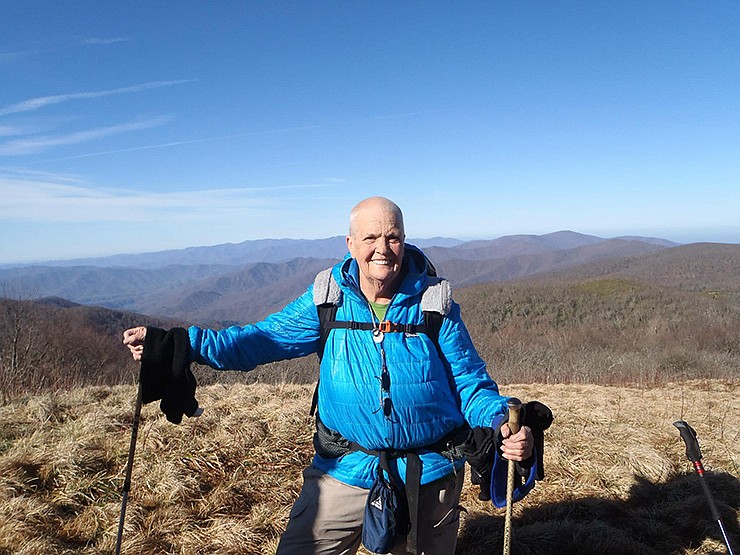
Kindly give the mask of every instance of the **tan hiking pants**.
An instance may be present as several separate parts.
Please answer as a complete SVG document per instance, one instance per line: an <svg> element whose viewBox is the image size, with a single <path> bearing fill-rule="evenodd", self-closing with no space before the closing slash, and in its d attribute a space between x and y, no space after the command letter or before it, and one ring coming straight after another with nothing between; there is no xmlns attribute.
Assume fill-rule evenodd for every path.
<svg viewBox="0 0 740 555"><path fill-rule="evenodd" d="M361 543L362 523L368 490L342 483L314 467L309 467L304 472L304 486L291 511L288 524L278 546L277 555L351 555L356 553ZM464 469L420 488L418 532L419 555L454 555L459 525L459 501L464 478ZM407 554L405 537L400 539L390 552L395 555Z"/></svg>

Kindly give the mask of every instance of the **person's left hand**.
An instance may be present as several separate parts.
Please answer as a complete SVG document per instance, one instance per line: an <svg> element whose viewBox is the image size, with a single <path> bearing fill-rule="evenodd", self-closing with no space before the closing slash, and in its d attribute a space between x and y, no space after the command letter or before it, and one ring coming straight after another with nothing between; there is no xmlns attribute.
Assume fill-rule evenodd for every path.
<svg viewBox="0 0 740 555"><path fill-rule="evenodd" d="M512 435L508 424L501 425L501 433L504 438L501 449L503 456L508 460L519 461L523 461L527 459L531 456L533 448L533 437L530 428L526 426L521 427L517 433Z"/></svg>

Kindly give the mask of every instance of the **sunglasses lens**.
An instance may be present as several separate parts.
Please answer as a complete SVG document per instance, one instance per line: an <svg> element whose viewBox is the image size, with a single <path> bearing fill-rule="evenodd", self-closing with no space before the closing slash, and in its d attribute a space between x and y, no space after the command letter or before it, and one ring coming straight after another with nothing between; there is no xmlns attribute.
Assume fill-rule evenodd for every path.
<svg viewBox="0 0 740 555"><path fill-rule="evenodd" d="M393 405L391 398L384 398L383 401L383 413L385 417L390 417L391 413L392 413Z"/></svg>

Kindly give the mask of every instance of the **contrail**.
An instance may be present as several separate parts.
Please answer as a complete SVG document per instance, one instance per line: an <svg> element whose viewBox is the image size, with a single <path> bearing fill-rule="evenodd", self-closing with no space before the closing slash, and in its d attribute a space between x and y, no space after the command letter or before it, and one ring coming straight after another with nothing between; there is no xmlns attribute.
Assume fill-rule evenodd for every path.
<svg viewBox="0 0 740 555"><path fill-rule="evenodd" d="M210 137L139 146L112 150L88 153L57 158L40 160L29 163L34 164L63 161L130 152L179 146L203 143L215 141L228 140L268 134L310 130L325 127L322 125L309 125L267 130L263 130L237 134Z"/></svg>
<svg viewBox="0 0 740 555"><path fill-rule="evenodd" d="M83 44L92 45L108 45L122 42L126 42L132 39L126 37L100 38L102 37L91 37L82 41Z"/></svg>
<svg viewBox="0 0 740 555"><path fill-rule="evenodd" d="M123 133L151 128L161 125L169 121L169 117L159 117L144 121L138 121L100 128L81 131L65 135L36 137L13 140L0 144L0 156L13 156L37 153L54 146L73 144L84 142Z"/></svg>
<svg viewBox="0 0 740 555"><path fill-rule="evenodd" d="M5 115L36 110L51 105L66 102L71 100L97 98L107 96L129 93L134 93L152 89L192 82L194 80L173 80L171 81L157 81L121 88L101 91L72 93L68 94L47 96L34 98L10 105L0 109L0 116Z"/></svg>

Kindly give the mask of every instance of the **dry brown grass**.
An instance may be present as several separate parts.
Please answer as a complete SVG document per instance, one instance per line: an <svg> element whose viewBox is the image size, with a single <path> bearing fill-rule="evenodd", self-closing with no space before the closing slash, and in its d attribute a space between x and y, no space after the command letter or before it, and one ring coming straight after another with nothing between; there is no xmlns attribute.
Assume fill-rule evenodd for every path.
<svg viewBox="0 0 740 555"><path fill-rule="evenodd" d="M547 478L523 501L515 506L513 554L592 553L703 554L724 552L702 494L673 421L684 418L696 428L715 495L726 525L740 542L740 481L740 406L737 382L691 381L658 388L635 388L588 385L529 385L501 387L505 393L543 401L552 408L557 418L548 436L545 461ZM176 427L165 420L155 404L144 407L124 534L123 553L220 554L272 554L300 485L300 473L311 457L312 422L308 416L312 386L235 385L202 387L197 394L206 414ZM87 387L64 393L34 397L0 407L0 554L86 554L113 553L135 394L133 387ZM477 500L477 491L467 484L462 500L466 508L458 553L473 554L501 552L503 511Z"/></svg>
<svg viewBox="0 0 740 555"><path fill-rule="evenodd" d="M731 527L738 542L738 519L740 515L740 483L737 478L740 464L740 404L737 399L738 385L713 381L692 381L659 388L645 389L588 385L564 386L523 385L510 388L524 399L541 399L553 409L557 418L548 436L545 461L546 479L514 510L515 550L519 554L582 553L617 554L702 554L723 552L698 482L686 457L684 447L672 422L678 419L686 419L697 431L718 503L722 505L725 524ZM500 552L502 524L492 524L491 515L500 521L502 512L480 503L468 491L463 503L470 508L457 552L473 555Z"/></svg>

